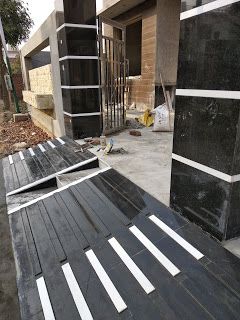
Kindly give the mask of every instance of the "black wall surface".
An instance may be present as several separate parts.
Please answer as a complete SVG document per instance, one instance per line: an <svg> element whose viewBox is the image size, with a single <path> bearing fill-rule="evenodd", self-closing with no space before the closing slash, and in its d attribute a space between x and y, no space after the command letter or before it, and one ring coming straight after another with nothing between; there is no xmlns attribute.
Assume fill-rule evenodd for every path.
<svg viewBox="0 0 240 320"><path fill-rule="evenodd" d="M179 60L177 88L186 90L177 90L175 128L173 153L184 158L184 160L173 160L172 169L171 194L171 207L182 213L221 240L235 237L240 235L240 212L236 209L240 206L239 191L240 158L239 113L240 102L237 92L240 87L240 44L239 40L240 30L240 2L232 4L227 5L181 20ZM182 12L213 2L191 0L182 2Z"/></svg>

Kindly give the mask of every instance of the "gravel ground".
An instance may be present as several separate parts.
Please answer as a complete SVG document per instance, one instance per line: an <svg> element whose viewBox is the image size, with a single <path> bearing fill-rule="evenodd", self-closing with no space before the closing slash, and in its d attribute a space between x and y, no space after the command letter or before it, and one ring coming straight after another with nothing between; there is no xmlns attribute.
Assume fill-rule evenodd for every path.
<svg viewBox="0 0 240 320"><path fill-rule="evenodd" d="M25 148L28 148L38 144L44 142L49 139L48 134L41 129L35 126L31 120L20 122L15 123L11 121L10 122L2 123L0 125L0 158L1 158L20 150L16 150L14 144L23 142L26 143Z"/></svg>

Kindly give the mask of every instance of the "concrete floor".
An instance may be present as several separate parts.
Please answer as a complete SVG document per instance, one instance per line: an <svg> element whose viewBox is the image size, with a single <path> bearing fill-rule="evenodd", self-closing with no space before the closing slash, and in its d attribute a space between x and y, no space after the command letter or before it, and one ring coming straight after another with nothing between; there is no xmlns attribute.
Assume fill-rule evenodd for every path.
<svg viewBox="0 0 240 320"><path fill-rule="evenodd" d="M129 179L141 187L160 201L168 206L169 206L170 189L171 163L172 143L173 137L173 133L152 132L152 128L144 128L139 130L143 135L140 137L131 136L129 133L130 130L125 130L122 132L111 136L114 141L114 148L122 148L128 152L127 154L114 154L104 155L102 151L97 152L98 146L90 151L99 156L102 160L107 162L107 163Z"/></svg>

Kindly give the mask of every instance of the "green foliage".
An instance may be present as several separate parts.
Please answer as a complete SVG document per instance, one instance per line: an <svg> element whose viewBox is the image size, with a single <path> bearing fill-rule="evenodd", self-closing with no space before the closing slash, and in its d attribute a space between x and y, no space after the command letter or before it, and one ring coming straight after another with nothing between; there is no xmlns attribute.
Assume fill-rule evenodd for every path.
<svg viewBox="0 0 240 320"><path fill-rule="evenodd" d="M23 41L27 39L29 35L33 22L29 15L28 7L20 0L0 0L0 14L7 43L14 47L15 47Z"/></svg>

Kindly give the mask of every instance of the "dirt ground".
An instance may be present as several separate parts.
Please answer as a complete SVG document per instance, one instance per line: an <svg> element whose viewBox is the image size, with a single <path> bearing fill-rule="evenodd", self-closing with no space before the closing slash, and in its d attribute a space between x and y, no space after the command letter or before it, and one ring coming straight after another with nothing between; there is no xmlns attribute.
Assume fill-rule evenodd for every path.
<svg viewBox="0 0 240 320"><path fill-rule="evenodd" d="M11 121L0 124L0 159L10 154L12 154L18 151L14 145L17 143L25 143L24 148L28 148L38 144L44 142L50 138L47 133L46 133L41 129L35 126L31 120L15 123Z"/></svg>

